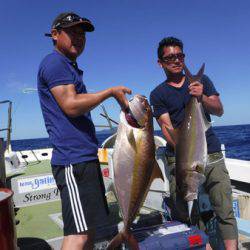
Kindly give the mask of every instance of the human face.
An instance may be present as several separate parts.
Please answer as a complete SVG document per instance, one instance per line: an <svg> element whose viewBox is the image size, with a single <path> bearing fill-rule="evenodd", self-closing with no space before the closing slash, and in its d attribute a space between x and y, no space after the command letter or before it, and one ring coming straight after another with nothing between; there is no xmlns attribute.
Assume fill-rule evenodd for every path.
<svg viewBox="0 0 250 250"><path fill-rule="evenodd" d="M183 71L184 63L184 58L185 56L179 46L168 46L163 48L163 53L162 58L158 60L159 65L163 68L167 75L172 74L179 74Z"/></svg>
<svg viewBox="0 0 250 250"><path fill-rule="evenodd" d="M75 61L78 56L83 52L85 45L86 40L85 37L85 33L81 27L81 26L77 25L72 27L61 29L63 30L52 30L52 37L56 42L56 46L55 46L57 50L72 60Z"/></svg>

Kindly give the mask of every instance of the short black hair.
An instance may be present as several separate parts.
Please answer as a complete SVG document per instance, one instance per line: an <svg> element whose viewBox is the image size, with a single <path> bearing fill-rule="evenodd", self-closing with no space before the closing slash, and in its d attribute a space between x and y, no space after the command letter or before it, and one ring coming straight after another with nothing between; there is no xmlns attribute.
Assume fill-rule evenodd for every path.
<svg viewBox="0 0 250 250"><path fill-rule="evenodd" d="M157 52L158 54L158 58L161 59L163 54L163 48L165 47L172 46L176 46L180 47L183 52L183 43L180 39L173 37L166 37L162 39L159 43Z"/></svg>

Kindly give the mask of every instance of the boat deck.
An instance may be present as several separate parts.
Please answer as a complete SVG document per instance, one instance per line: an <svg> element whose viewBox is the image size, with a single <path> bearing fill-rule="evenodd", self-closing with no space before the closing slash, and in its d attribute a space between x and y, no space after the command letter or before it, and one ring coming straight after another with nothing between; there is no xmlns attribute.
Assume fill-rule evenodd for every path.
<svg viewBox="0 0 250 250"><path fill-rule="evenodd" d="M61 206L60 201L54 201L45 203L31 206L22 207L17 211L16 220L20 221L16 227L18 242L22 249L27 249L29 246L31 249L35 246L40 245L46 248L46 241L56 249L60 249L61 242L63 235L63 227L61 213ZM38 163L29 163L24 173L19 176L20 177L42 174L51 173L50 160L46 160ZM108 201L110 214L105 224L110 225L117 225L121 221L121 217L119 215L119 210L118 205L115 199L112 195L108 195ZM10 181L11 177L8 177L8 185L10 185Z"/></svg>
<svg viewBox="0 0 250 250"><path fill-rule="evenodd" d="M49 248L48 242L55 250L60 248L63 235L61 212L61 208L60 201L53 201L49 202L20 208L17 213L16 218L20 222L16 227L17 233L18 243L21 249L30 249L26 247L29 246L31 250L36 246L43 245L43 249L47 249L46 246ZM33 162L29 163L24 173L19 176L24 177L34 175L49 173L51 173L50 160L44 160L40 162ZM114 196L113 197L110 193L107 197L110 210L110 214L106 225L116 225L121 221L121 217L119 215L119 209ZM240 249L250 249L250 237L243 235L239 235L240 245ZM10 183L11 176L10 178L9 176L8 181ZM102 233L100 227L100 234Z"/></svg>
<svg viewBox="0 0 250 250"><path fill-rule="evenodd" d="M20 208L17 213L16 219L20 221L16 227L17 231L17 237L22 238L26 237L47 240L53 238L58 237L62 235L62 230L59 225L52 220L54 214L60 214L61 210L60 200L52 202L25 207ZM27 176L34 175L38 174L51 173L50 164L48 160L37 163L30 163L27 167L24 173L19 176Z"/></svg>

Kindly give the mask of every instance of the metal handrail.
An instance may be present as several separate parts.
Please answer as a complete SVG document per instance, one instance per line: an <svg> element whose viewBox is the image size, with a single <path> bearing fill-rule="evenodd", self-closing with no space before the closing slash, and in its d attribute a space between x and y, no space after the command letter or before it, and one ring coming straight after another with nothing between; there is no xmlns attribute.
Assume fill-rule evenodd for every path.
<svg viewBox="0 0 250 250"><path fill-rule="evenodd" d="M3 138L0 138L0 187L6 187L6 172L5 167L4 152L4 143Z"/></svg>
<svg viewBox="0 0 250 250"><path fill-rule="evenodd" d="M5 101L0 101L0 104L8 103L12 103L11 102L10 100L3 100Z"/></svg>
<svg viewBox="0 0 250 250"><path fill-rule="evenodd" d="M11 133L12 131L12 102L9 100L3 100L5 101L0 101L0 104L4 104L8 103L9 104L8 109L8 123L7 128L0 129L0 133L2 131L7 131L6 148L8 150L10 150Z"/></svg>

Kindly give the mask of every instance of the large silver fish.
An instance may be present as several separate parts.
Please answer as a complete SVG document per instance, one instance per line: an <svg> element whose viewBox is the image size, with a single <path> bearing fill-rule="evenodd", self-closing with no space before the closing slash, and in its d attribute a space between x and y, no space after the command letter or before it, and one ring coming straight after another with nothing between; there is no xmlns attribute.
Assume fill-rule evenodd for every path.
<svg viewBox="0 0 250 250"><path fill-rule="evenodd" d="M161 171L155 159L155 146L153 132L153 122L152 111L145 96L135 95L134 98L129 101L129 112L120 112L120 122L118 127L117 136L115 144L113 156L114 176L114 183L116 194L123 218L124 224L124 229L113 238L108 247L108 249L113 249L121 244L121 243L126 242L130 248L134 250L139 249L138 244L131 232L130 227L138 212L142 204L152 182L154 178L161 178L163 179Z"/></svg>
<svg viewBox="0 0 250 250"><path fill-rule="evenodd" d="M196 97L191 97L186 107L185 112L185 117L179 130L178 138L176 148L176 181L177 187L185 201L187 201L188 205L189 218L190 218L192 210L194 200L197 199L199 186L206 180L204 174L207 161L207 145L205 132L209 127L210 125L206 119L202 105L197 99ZM185 75L189 82L189 84L195 81L200 81L203 75L204 69L204 63L196 76L192 76L186 66L184 67Z"/></svg>

